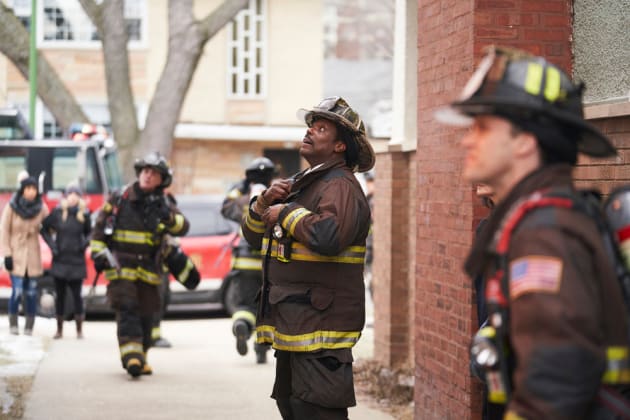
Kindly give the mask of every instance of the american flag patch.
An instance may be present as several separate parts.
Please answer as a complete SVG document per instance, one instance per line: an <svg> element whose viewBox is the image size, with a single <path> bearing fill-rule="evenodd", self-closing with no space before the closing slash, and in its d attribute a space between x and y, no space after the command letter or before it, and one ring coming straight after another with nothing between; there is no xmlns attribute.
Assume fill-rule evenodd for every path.
<svg viewBox="0 0 630 420"><path fill-rule="evenodd" d="M515 260L510 265L510 296L513 300L522 294L536 292L551 293L555 293L559 290L561 282L563 263L561 259L553 257L537 256L532 256Z"/></svg>

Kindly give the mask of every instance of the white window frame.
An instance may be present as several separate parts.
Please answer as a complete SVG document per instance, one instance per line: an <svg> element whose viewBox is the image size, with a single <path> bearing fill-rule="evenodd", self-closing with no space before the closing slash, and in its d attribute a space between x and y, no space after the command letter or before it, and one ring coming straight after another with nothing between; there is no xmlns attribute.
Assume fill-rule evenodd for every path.
<svg viewBox="0 0 630 420"><path fill-rule="evenodd" d="M262 99L266 97L267 85L267 0L250 0L249 6L238 14L228 28L227 41L227 95L229 99ZM256 41L256 25L260 23L260 39ZM256 66L256 52L260 53L260 65ZM259 79L259 92L255 92L256 80L257 75ZM256 8L258 1L260 5L260 14L256 14ZM249 23L248 30L243 30L246 19ZM236 66L234 62L233 51L236 51ZM236 92L233 88L234 79L236 77ZM244 51L246 43L248 44L248 51ZM237 30L236 39L233 39L235 30ZM246 72L245 68L246 59L248 67ZM248 91L245 91L245 83L248 87Z"/></svg>
<svg viewBox="0 0 630 420"><path fill-rule="evenodd" d="M75 49L99 49L103 46L100 40L48 40L44 39L44 30L45 18L44 9L46 0L38 0L37 23L37 48ZM128 45L130 49L139 49L146 48L148 44L148 19L147 0L125 0L125 18L139 18L141 22L140 40L130 40ZM16 15L23 18L27 17L30 18L31 12L31 3L27 0L8 0L8 6L13 7ZM89 27L88 32L95 30L93 25L79 4L78 0L51 0L60 2L69 1L76 1L78 7L82 16L76 16ZM28 8L24 5L28 1Z"/></svg>

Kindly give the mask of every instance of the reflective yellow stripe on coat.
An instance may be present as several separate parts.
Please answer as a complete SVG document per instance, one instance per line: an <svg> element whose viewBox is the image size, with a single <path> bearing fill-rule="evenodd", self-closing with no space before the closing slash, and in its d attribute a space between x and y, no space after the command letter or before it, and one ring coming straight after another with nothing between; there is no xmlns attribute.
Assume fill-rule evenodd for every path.
<svg viewBox="0 0 630 420"><path fill-rule="evenodd" d="M235 257L232 261L232 269L239 270L262 271L262 260L259 258Z"/></svg>
<svg viewBox="0 0 630 420"><path fill-rule="evenodd" d="M612 346L607 348L607 368L602 378L602 382L609 385L622 384L626 384L630 383L630 361L629 354L630 356L629 348L624 346Z"/></svg>
<svg viewBox="0 0 630 420"><path fill-rule="evenodd" d="M124 243L129 244L146 244L151 246L160 244L160 240L154 241L154 233L145 231L140 231L124 230L118 229L114 231L112 238L114 242Z"/></svg>
<svg viewBox="0 0 630 420"><path fill-rule="evenodd" d="M121 280L133 281L140 280L153 285L157 285L161 284L161 277L157 274L140 267L134 268L124 267L119 270L113 269L108 269L104 270L105 278L110 281Z"/></svg>
<svg viewBox="0 0 630 420"><path fill-rule="evenodd" d="M331 256L322 255L311 250L301 243L293 241L291 245L291 255L290 260L305 261L328 262L354 264L363 264L365 260L365 256L366 246L351 246L345 249L337 255ZM269 242L269 238L264 238L263 240L261 254L266 255ZM273 240L271 250L271 257L277 257L277 241Z"/></svg>
<svg viewBox="0 0 630 420"><path fill-rule="evenodd" d="M272 345L274 349L298 352L309 352L327 349L334 349L351 348L356 344L361 335L361 331L324 331L320 330L305 334L293 335L284 334L277 331L275 327L267 325L261 325L256 328L257 337L256 341L260 344L268 343Z"/></svg>

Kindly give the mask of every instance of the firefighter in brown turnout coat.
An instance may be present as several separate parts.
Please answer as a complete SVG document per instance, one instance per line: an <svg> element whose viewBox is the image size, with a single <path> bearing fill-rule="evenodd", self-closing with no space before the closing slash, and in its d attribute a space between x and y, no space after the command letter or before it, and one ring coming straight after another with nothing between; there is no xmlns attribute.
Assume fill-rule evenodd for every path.
<svg viewBox="0 0 630 420"><path fill-rule="evenodd" d="M276 377L272 395L284 419L347 419L347 407L355 405L351 349L359 339L365 320L365 290L363 280L366 238L370 227L370 212L368 203L352 170L364 172L374 167L375 154L366 139L364 126L360 118L341 97L326 98L312 110L299 110L308 127L299 152L311 166L290 179L276 181L270 187L253 199L242 224L243 233L251 245L262 250L264 275L257 321L257 343L270 343L276 351Z"/></svg>
<svg viewBox="0 0 630 420"><path fill-rule="evenodd" d="M241 234L232 250L232 267L225 280L229 282L226 294L226 304L235 310L232 314L232 331L237 340L236 347L238 353L244 356L248 353L247 341L254 330L256 322L256 297L262 283L262 263L260 251L252 248ZM265 157L258 157L251 161L245 172L245 178L232 187L222 204L221 214L226 218L241 223L244 212L248 206L251 197L268 188L275 173L275 166L271 160ZM257 364L266 363L269 346L265 344L254 343Z"/></svg>
<svg viewBox="0 0 630 420"><path fill-rule="evenodd" d="M90 247L96 271L102 271L109 282L107 292L108 299L116 314L117 331L121 360L124 368L133 377L153 372L147 362L147 353L152 341L151 332L153 315L160 310L160 298L158 288L162 280L166 234L181 236L188 231L189 223L177 208L167 200L163 190L172 182L172 172L165 158L155 151L133 164L138 180L120 192L113 194L100 211L94 228Z"/></svg>
<svg viewBox="0 0 630 420"><path fill-rule="evenodd" d="M491 48L465 88L461 98L436 115L442 122L467 124L471 127L460 143L465 152L464 178L473 183L485 183L494 190L497 203L485 227L477 237L464 267L471 278L483 275L489 323L475 336L470 354L480 375L487 382L489 402L505 409L505 419L595 419L628 418L626 390L630 381L628 322L622 290L605 247L605 237L598 227L588 196L574 189L571 172L580 152L595 157L613 156L616 151L606 137L584 120L582 105L583 85L573 83L565 73L541 57L532 56L522 51L503 48Z"/></svg>

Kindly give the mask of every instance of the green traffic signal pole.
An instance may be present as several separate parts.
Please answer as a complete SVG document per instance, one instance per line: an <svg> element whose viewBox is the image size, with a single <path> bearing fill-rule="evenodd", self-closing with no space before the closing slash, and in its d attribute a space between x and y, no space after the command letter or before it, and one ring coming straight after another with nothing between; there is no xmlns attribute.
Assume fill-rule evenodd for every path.
<svg viewBox="0 0 630 420"><path fill-rule="evenodd" d="M29 104L29 123L33 136L35 135L35 116L37 93L37 70L38 66L36 38L37 13L37 0L31 0L30 38L29 59L29 87L30 91Z"/></svg>

